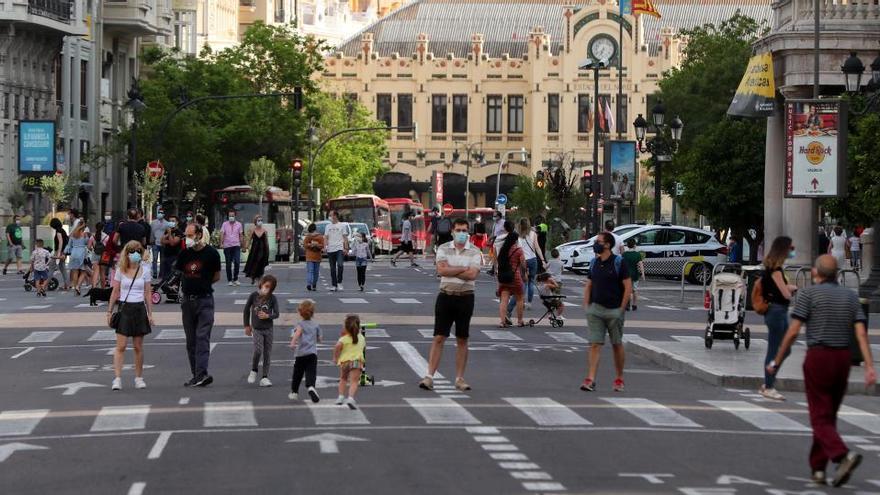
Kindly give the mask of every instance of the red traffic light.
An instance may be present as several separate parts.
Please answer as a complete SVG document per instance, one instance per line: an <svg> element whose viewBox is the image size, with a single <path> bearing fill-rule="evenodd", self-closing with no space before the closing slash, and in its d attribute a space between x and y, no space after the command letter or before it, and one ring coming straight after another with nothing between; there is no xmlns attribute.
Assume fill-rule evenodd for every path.
<svg viewBox="0 0 880 495"><path fill-rule="evenodd" d="M298 159L294 159L290 164L290 168L293 170L298 171L302 170L303 164L302 165L302 160Z"/></svg>
<svg viewBox="0 0 880 495"><path fill-rule="evenodd" d="M582 179L587 180L591 179L592 173L590 170L584 170Z"/></svg>

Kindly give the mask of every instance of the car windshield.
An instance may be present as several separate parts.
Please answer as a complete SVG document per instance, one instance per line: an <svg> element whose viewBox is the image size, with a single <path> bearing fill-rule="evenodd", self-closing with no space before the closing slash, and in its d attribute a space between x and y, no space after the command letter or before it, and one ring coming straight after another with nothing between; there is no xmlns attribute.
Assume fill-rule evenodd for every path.
<svg viewBox="0 0 880 495"><path fill-rule="evenodd" d="M351 223L350 226L352 231L354 232L367 234L368 236L370 235L370 231L367 225L363 223Z"/></svg>

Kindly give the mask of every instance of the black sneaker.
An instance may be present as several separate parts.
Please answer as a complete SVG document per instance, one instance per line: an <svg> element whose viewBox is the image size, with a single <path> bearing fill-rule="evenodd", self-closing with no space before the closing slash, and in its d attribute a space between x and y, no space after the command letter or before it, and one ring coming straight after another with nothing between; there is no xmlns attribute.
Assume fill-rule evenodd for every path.
<svg viewBox="0 0 880 495"><path fill-rule="evenodd" d="M195 382L191 385L194 387L204 387L213 383L213 379L211 375L205 375L199 379L195 380Z"/></svg>
<svg viewBox="0 0 880 495"><path fill-rule="evenodd" d="M312 286L311 285L307 285L307 291L311 291L312 290Z"/></svg>
<svg viewBox="0 0 880 495"><path fill-rule="evenodd" d="M392 266L396 266L397 264L396 260L391 258L390 263Z"/></svg>
<svg viewBox="0 0 880 495"><path fill-rule="evenodd" d="M853 471L858 467L862 460L862 456L860 454L850 451L844 457L838 465L832 485L835 487L840 487L848 481Z"/></svg>
<svg viewBox="0 0 880 495"><path fill-rule="evenodd" d="M313 403L317 403L321 400L317 392L314 387L309 387L308 390L308 394Z"/></svg>
<svg viewBox="0 0 880 495"><path fill-rule="evenodd" d="M185 387L189 387L194 386L195 382L196 384L197 379L194 375L190 380L186 381L183 385Z"/></svg>

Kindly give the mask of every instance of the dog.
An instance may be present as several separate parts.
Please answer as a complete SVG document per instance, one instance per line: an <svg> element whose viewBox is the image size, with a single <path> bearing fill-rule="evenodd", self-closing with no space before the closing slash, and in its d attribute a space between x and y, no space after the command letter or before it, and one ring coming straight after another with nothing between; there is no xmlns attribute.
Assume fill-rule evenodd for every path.
<svg viewBox="0 0 880 495"><path fill-rule="evenodd" d="M110 297L112 292L112 288L90 288L82 297L90 297L90 306L98 306L97 301L102 301L109 302Z"/></svg>

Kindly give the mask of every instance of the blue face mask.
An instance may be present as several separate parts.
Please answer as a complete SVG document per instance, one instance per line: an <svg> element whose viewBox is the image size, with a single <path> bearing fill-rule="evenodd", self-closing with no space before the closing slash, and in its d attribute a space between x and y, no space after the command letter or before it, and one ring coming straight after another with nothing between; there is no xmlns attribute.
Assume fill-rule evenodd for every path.
<svg viewBox="0 0 880 495"><path fill-rule="evenodd" d="M797 254L796 255L796 250L793 249L789 251L788 256L789 259L793 259L796 258Z"/></svg>
<svg viewBox="0 0 880 495"><path fill-rule="evenodd" d="M158 213L156 218L160 220L164 218L164 214L162 213Z"/></svg>
<svg viewBox="0 0 880 495"><path fill-rule="evenodd" d="M455 235L455 242L459 244L464 244L468 241L469 237L468 233L466 232L456 232Z"/></svg>
<svg viewBox="0 0 880 495"><path fill-rule="evenodd" d="M128 257L129 261L136 264L141 262L142 258L141 254L137 252L133 252L128 254Z"/></svg>

